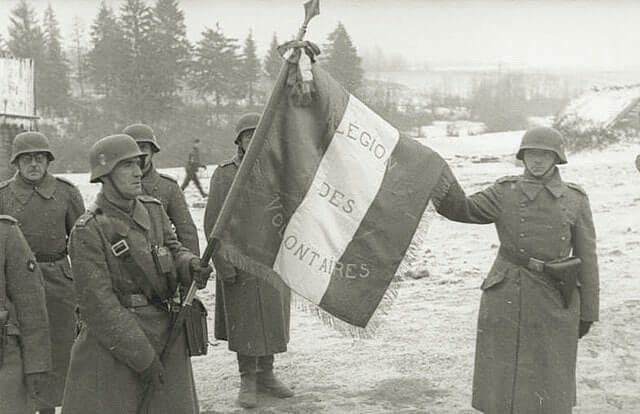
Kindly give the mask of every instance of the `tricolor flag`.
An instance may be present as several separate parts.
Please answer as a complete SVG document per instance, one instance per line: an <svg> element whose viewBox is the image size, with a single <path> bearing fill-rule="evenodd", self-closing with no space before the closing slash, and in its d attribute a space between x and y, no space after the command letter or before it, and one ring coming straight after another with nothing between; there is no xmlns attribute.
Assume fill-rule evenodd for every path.
<svg viewBox="0 0 640 414"><path fill-rule="evenodd" d="M310 106L296 106L289 97L289 87L282 81L277 85L267 106L214 229L212 236L220 241L218 252L237 267L273 281L280 279L294 291L334 316L358 327L365 327L379 304L405 254L424 211L446 164L440 156L414 140L400 136L399 131L345 90L323 69L315 65L311 68L315 90Z"/></svg>

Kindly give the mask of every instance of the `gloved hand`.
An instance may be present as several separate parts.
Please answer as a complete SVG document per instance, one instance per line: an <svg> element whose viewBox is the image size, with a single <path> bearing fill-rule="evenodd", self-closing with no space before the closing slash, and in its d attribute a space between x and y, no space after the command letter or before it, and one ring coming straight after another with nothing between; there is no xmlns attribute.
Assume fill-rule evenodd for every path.
<svg viewBox="0 0 640 414"><path fill-rule="evenodd" d="M48 373L41 372L37 373L31 373L25 375L25 382L28 392L32 396L34 400L38 400L41 393L45 385L47 374Z"/></svg>
<svg viewBox="0 0 640 414"><path fill-rule="evenodd" d="M593 323L592 321L586 321L580 320L579 325L579 330L578 334L579 338L581 338L588 333Z"/></svg>
<svg viewBox="0 0 640 414"><path fill-rule="evenodd" d="M150 365L143 371L140 374L144 383L148 384L154 389L159 389L165 383L164 372L164 368L157 355Z"/></svg>
<svg viewBox="0 0 640 414"><path fill-rule="evenodd" d="M203 267L199 258L193 258L190 262L190 271L192 280L196 282L196 286L200 289L204 288L213 270L212 266L209 264Z"/></svg>

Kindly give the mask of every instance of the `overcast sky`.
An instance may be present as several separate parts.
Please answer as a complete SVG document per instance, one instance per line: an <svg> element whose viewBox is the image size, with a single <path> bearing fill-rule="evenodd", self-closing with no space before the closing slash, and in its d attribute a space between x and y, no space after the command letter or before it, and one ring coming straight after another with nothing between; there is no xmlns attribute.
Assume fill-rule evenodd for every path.
<svg viewBox="0 0 640 414"><path fill-rule="evenodd" d="M545 68L590 68L620 70L640 70L640 0L537 0L321 0L321 15L312 20L307 39L323 44L327 35L341 20L359 50L372 50L376 45L391 53L403 54L410 62L440 65L468 63L473 65L502 63L507 66ZM189 39L196 41L205 27L214 27L218 21L226 34L243 40L251 28L262 56L275 32L281 41L294 36L303 18L303 0L179 0L185 13ZM88 29L96 15L101 0L30 0L40 19L47 2L51 3L61 24L64 36L68 39L72 19L78 15ZM9 13L18 0L0 0L0 31L6 39ZM104 0L108 4L118 9L123 0Z"/></svg>

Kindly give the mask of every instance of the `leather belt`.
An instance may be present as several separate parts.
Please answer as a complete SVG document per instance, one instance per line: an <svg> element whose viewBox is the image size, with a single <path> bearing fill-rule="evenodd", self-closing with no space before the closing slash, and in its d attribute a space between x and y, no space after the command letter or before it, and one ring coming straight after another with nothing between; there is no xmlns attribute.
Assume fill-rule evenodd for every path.
<svg viewBox="0 0 640 414"><path fill-rule="evenodd" d="M544 272L545 262L539 259L534 258L530 257L524 255L514 254L502 246L500 246L499 250L499 254L512 263L518 265L528 268L530 270L538 272Z"/></svg>
<svg viewBox="0 0 640 414"><path fill-rule="evenodd" d="M151 305L151 303L148 299L144 294L132 294L128 295L124 295L120 297L120 301L123 306L129 308L135 308L147 306Z"/></svg>
<svg viewBox="0 0 640 414"><path fill-rule="evenodd" d="M66 252L62 252L64 253L49 254L41 253L35 253L35 258L37 262L42 263L46 263L55 262L63 259L67 256Z"/></svg>

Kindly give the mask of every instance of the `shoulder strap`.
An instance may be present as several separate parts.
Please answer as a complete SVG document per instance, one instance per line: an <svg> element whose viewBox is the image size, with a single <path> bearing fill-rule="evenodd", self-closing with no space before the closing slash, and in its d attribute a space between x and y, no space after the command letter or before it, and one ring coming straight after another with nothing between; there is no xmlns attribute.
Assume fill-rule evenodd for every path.
<svg viewBox="0 0 640 414"><path fill-rule="evenodd" d="M109 241L111 252L116 260L111 259L114 267L121 277L123 268L127 273L132 275L136 284L149 299L160 299L161 297L152 277L148 275L144 268L138 265L129 251L129 245L126 238L112 230L113 226L105 215L101 214L96 214L96 218L98 225L98 230L105 239ZM111 258L112 255L107 254L107 258ZM109 228L110 231L104 231Z"/></svg>

